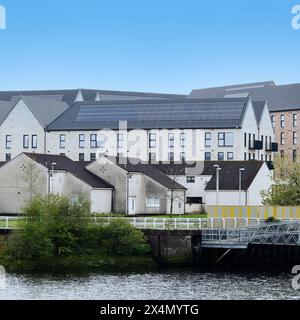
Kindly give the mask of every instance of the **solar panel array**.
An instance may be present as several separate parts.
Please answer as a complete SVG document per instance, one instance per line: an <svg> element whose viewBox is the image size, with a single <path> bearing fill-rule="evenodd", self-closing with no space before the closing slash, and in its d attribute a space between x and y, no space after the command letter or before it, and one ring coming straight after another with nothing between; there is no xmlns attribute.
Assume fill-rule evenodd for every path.
<svg viewBox="0 0 300 320"><path fill-rule="evenodd" d="M244 103L238 102L215 102L213 103L178 103L148 104L96 105L85 105L80 107L76 120L76 122L83 123L97 123L99 127L115 127L114 123L118 125L118 121L127 121L129 127L136 128L166 128L170 126L178 128L187 126L196 127L206 125L214 127L219 125L238 126L240 121L244 106Z"/></svg>

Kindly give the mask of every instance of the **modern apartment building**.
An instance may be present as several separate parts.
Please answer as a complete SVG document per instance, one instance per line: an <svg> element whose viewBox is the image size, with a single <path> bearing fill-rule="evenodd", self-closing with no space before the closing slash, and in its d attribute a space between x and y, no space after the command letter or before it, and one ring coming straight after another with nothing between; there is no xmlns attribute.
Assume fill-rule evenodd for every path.
<svg viewBox="0 0 300 320"><path fill-rule="evenodd" d="M266 100L269 108L272 123L275 130L275 139L279 146L279 151L281 156L285 156L296 161L300 155L300 121L299 115L300 109L300 84L277 85L272 81L266 82L254 83L204 89L193 90L190 95L191 98L202 98L206 97L215 98L250 96L255 100Z"/></svg>

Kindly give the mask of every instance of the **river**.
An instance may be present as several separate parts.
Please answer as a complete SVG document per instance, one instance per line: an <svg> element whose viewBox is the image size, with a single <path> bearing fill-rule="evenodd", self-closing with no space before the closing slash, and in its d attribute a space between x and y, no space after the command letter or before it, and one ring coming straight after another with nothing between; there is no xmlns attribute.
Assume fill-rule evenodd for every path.
<svg viewBox="0 0 300 320"><path fill-rule="evenodd" d="M300 299L300 292L292 289L292 275L284 273L280 274L244 274L222 273L205 273L204 272L186 271L170 271L151 273L105 274L67 275L25 275L7 274L6 279L6 289L0 289L0 300L34 300L38 299L45 300L54 300L58 299L75 300L81 299L86 300L132 300L139 299L143 300L154 299L160 300L171 299L203 300L212 299L291 299Z"/></svg>

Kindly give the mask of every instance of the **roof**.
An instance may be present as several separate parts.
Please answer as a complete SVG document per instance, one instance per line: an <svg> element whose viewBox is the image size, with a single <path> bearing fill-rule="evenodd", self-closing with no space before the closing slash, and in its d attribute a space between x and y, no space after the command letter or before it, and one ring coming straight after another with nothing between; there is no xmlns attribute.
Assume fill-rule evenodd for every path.
<svg viewBox="0 0 300 320"><path fill-rule="evenodd" d="M68 90L40 90L22 91L24 90L16 91L0 91L0 100L4 101L8 101L15 100L19 96L33 96L44 99L49 99L53 100L66 102L69 106L73 105L78 94L81 93L84 100L89 100L94 101L97 97L103 100L110 100L139 99L143 98L147 99L164 98L175 98L184 97L184 95L157 93L134 92L118 91L101 90L87 89L72 89Z"/></svg>
<svg viewBox="0 0 300 320"><path fill-rule="evenodd" d="M215 99L206 99L182 99L148 100L122 101L98 102L79 102L69 109L47 127L47 131L75 130L119 129L119 121L127 121L127 129L152 129L197 128L236 128L241 127L245 111L248 104L249 98Z"/></svg>
<svg viewBox="0 0 300 320"><path fill-rule="evenodd" d="M65 171L70 173L93 188L106 189L110 189L114 188L113 186L99 177L87 170L84 163L77 162L73 161L66 156L58 155L24 153L27 156L36 162L44 166L49 169L51 169L51 163L57 163L54 167L55 170L60 170Z"/></svg>
<svg viewBox="0 0 300 320"><path fill-rule="evenodd" d="M252 103L255 115L257 122L258 126L260 124L262 115L263 113L263 111L266 106L266 101L252 101Z"/></svg>
<svg viewBox="0 0 300 320"><path fill-rule="evenodd" d="M232 86L228 86L212 88L202 89L193 90L190 95L190 98L199 98L203 97L218 98L231 97L239 95L251 95L253 100L267 100L268 105L270 112L280 111L295 110L300 109L300 83L292 84L281 85L277 85L272 81L267 82L244 84Z"/></svg>
<svg viewBox="0 0 300 320"><path fill-rule="evenodd" d="M7 116L13 108L14 107L14 103L10 102L2 101L0 101L0 124L4 121Z"/></svg>
<svg viewBox="0 0 300 320"><path fill-rule="evenodd" d="M211 180L207 184L206 190L216 190L216 169L213 165L219 165L221 169L219 180L220 178L219 186L220 190L239 190L239 169L244 168L245 170L242 175L242 190L248 190L260 169L263 166L264 162L258 161L206 161L204 162L196 162L193 164L174 163L170 164L158 163L160 164L155 165L154 164L155 168L168 175L197 175L212 176Z"/></svg>
<svg viewBox="0 0 300 320"><path fill-rule="evenodd" d="M117 158L109 158L109 160L110 160L118 166L127 172L131 172L131 173L135 172L142 173L149 177L161 185L170 190L176 190L181 189L185 190L186 188L169 177L165 174L158 170L152 165L144 162L144 163L139 159L127 158L129 159ZM123 161L120 160L123 159ZM127 163L125 164L122 163Z"/></svg>
<svg viewBox="0 0 300 320"><path fill-rule="evenodd" d="M37 119L44 128L55 119L69 108L68 104L64 102L53 100L43 99L30 96L21 96L21 98L32 113Z"/></svg>
<svg viewBox="0 0 300 320"><path fill-rule="evenodd" d="M212 175L211 179L208 183L205 190L210 191L216 190L216 169L213 165L219 165L221 169L219 176L219 190L239 190L239 169L244 168L245 170L242 174L242 190L248 190L258 173L264 164L264 162L260 161L256 161L209 161L205 162L205 168L202 175Z"/></svg>

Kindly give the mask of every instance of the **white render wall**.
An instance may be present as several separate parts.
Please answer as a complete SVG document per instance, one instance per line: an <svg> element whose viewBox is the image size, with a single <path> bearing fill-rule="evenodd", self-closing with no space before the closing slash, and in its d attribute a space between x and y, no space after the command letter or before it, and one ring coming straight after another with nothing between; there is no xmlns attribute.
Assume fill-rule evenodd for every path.
<svg viewBox="0 0 300 320"><path fill-rule="evenodd" d="M19 101L4 121L0 127L0 161L6 161L6 154L9 153L12 155L12 159L24 152L44 153L45 149L44 147L45 133L43 128L39 122L34 116L23 101L24 100L19 100ZM23 135L29 135L29 149L23 149ZM37 135L37 149L31 149L31 143L32 135ZM11 150L6 148L6 135L11 135L12 140L11 144L12 146Z"/></svg>

